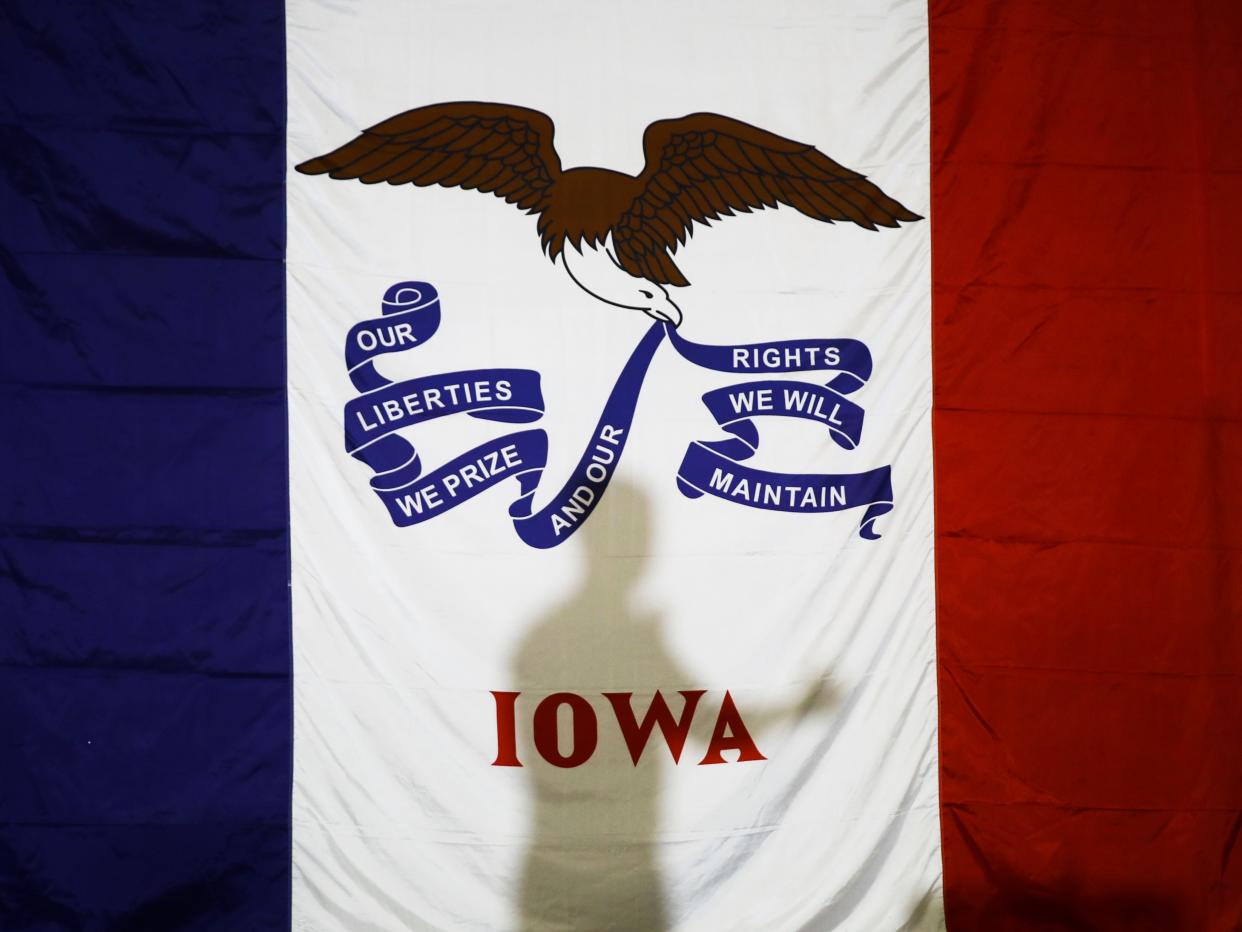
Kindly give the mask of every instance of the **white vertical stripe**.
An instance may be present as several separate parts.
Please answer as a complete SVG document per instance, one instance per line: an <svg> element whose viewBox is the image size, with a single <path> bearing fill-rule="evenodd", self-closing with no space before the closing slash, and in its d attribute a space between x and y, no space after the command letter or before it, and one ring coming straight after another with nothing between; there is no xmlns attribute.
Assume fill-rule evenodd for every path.
<svg viewBox="0 0 1242 932"><path fill-rule="evenodd" d="M756 468L793 472L857 472L892 463L897 508L879 520L880 541L858 538L858 511L815 515L775 513L678 493L674 477L688 441L721 437L699 397L742 379L693 367L662 345L650 370L617 481L582 535L554 551L536 551L519 542L506 515L512 480L423 526L395 529L368 486L369 471L342 450L342 406L353 396L341 350L349 327L377 313L385 287L402 279L425 279L440 288L445 323L429 345L380 361L390 379L501 365L542 372L551 452L540 505L570 472L647 317L594 304L540 253L534 218L478 192L362 184L289 174L289 345L296 678L294 914L297 929L721 928L877 930L936 927L940 871L936 763L930 415L930 224L876 232L817 223L787 208L727 220L697 234L675 258L694 286L676 293L688 339L721 344L815 337L863 339L875 354L875 378L853 398L867 410L862 445L846 453L809 423L762 419ZM923 215L929 207L926 7L920 0L751 3L344 3L297 0L288 8L289 150L293 162L324 153L393 113L446 100L496 100L536 108L553 117L561 162L639 172L646 124L696 111L716 111L814 145ZM521 769L496 768L492 689L522 690L521 728L540 696L567 689L595 698L601 746L588 765L565 771L538 764L526 735ZM680 766L653 740L638 768L631 764L602 691L634 690L643 705L653 690L708 689ZM724 690L730 690L767 761L697 767ZM410 432L431 469L508 427L457 415Z"/></svg>

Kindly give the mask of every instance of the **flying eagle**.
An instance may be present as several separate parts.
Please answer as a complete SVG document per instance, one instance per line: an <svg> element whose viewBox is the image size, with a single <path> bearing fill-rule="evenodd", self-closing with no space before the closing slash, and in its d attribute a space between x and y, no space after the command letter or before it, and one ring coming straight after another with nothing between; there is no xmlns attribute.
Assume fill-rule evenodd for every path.
<svg viewBox="0 0 1242 932"><path fill-rule="evenodd" d="M300 173L373 183L433 185L489 192L537 216L543 250L555 264L558 257L576 285L605 303L641 311L677 326L683 315L664 287L690 284L670 256L693 235L694 225L783 203L820 222L849 221L871 230L921 219L859 173L843 167L816 149L719 114L700 113L651 123L642 135L646 165L637 177L598 167L563 168L553 145L554 121L537 110L499 103L451 102L417 108L386 119L338 149L296 166Z"/></svg>

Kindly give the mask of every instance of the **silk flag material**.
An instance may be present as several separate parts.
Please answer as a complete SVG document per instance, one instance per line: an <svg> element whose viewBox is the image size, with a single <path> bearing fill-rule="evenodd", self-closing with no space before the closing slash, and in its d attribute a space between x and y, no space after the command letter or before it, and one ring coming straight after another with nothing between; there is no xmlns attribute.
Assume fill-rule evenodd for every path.
<svg viewBox="0 0 1242 932"><path fill-rule="evenodd" d="M1238 870L1237 430L1236 305L1227 219L1236 203L1237 12L1205 3L1174 22L1156 5L897 4L676 5L330 4L13 9L1 37L6 108L3 213L7 497L4 524L0 925L7 929L1231 929L1241 921Z"/></svg>
<svg viewBox="0 0 1242 932"><path fill-rule="evenodd" d="M775 16L750 7L552 6L535 18L521 8L376 6L367 17L321 4L288 7L289 60L288 296L294 660L293 922L318 929L341 921L420 928L896 927L934 908L939 874L931 556L930 295L926 8L911 2L876 20L864 4L800 5ZM831 119L835 104L810 86L869 103L854 119ZM611 59L627 61L632 80L579 81ZM716 49L741 49L730 65L710 63ZM776 195L787 207L739 215ZM346 868L369 878L365 886L339 883Z"/></svg>

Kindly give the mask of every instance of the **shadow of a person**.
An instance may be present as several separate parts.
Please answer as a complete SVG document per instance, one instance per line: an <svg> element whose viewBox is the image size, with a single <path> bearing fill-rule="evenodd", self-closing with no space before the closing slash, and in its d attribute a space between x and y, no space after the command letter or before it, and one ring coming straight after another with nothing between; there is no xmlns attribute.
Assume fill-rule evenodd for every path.
<svg viewBox="0 0 1242 932"><path fill-rule="evenodd" d="M571 770L553 766L529 751L523 755L533 792L533 818L520 889L521 928L530 932L590 932L607 929L666 930L666 904L655 845L658 827L660 753L667 754L657 734L635 766L619 736L610 729L611 714L599 701L602 691L632 691L638 717L656 689L688 688L688 679L665 644L658 616L637 610L633 593L643 574L649 548L648 503L634 487L614 481L604 501L577 535L584 549L583 577L574 595L533 626L519 649L515 662L518 683L524 694L539 697L559 691L577 692L592 702L601 724L599 744L591 760ZM670 703L675 715L681 712L675 693Z"/></svg>
<svg viewBox="0 0 1242 932"><path fill-rule="evenodd" d="M660 819L660 771L671 762L670 751L657 727L636 765L631 758L610 707L600 698L603 692L629 692L636 719L642 721L657 689L679 720L684 706L677 690L696 688L692 676L682 669L664 637L661 617L640 609L634 596L649 555L649 506L646 497L634 486L615 481L590 521L578 534L585 558L583 578L574 595L534 625L518 649L514 664L518 687L532 703L554 692L575 692L591 702L598 720L598 744L593 756L579 767L561 768L544 761L527 742L522 755L532 792L533 814L518 895L523 932L595 932L601 930L660 932L669 928L668 908L658 855ZM820 679L805 699L788 708L757 710L753 729L823 704L827 697ZM717 696L707 695L694 717L690 733L694 741L706 741L714 726ZM562 720L560 745L563 754L570 730ZM692 763L693 749L688 746L680 762Z"/></svg>

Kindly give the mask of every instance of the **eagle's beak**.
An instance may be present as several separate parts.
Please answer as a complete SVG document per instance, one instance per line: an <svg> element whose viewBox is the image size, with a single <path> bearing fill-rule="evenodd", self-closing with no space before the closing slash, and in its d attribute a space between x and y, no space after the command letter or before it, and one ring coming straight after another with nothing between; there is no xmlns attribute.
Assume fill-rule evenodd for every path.
<svg viewBox="0 0 1242 932"><path fill-rule="evenodd" d="M645 309L645 313L657 320L670 324L675 328L679 327L683 319L681 310L669 299L663 306Z"/></svg>

